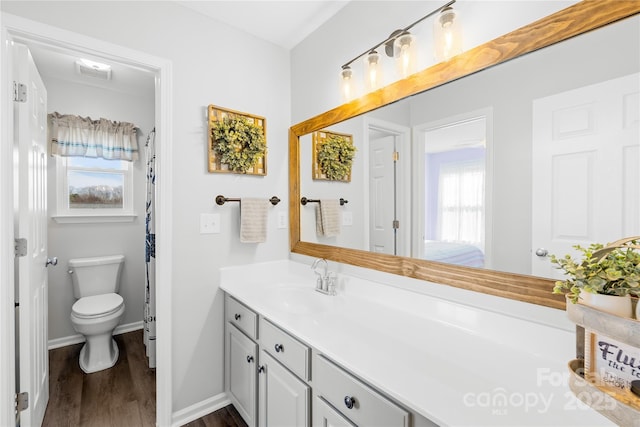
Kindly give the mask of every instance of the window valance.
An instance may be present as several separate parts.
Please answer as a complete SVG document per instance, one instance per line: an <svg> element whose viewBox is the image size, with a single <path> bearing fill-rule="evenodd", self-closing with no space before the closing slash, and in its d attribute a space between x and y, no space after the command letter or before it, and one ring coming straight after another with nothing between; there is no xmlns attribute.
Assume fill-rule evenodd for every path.
<svg viewBox="0 0 640 427"><path fill-rule="evenodd" d="M89 117L82 117L74 115L63 115L55 112L48 115L52 155L65 156L100 157L111 160L119 159L129 161L134 161L138 159L138 145L135 125L127 122L116 122L105 119L93 120Z"/></svg>

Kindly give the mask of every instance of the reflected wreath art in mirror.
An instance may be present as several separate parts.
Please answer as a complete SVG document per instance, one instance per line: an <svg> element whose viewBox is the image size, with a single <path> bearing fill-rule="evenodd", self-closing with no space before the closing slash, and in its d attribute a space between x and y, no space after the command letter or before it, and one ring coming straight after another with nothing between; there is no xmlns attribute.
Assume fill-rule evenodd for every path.
<svg viewBox="0 0 640 427"><path fill-rule="evenodd" d="M313 165L313 179L350 182L351 178L351 171L354 157L357 150L353 143L353 139L352 135L326 131L318 131L313 133L312 143L313 141L313 157L312 161Z"/></svg>
<svg viewBox="0 0 640 427"><path fill-rule="evenodd" d="M209 105L209 172L227 172L258 175L266 175L266 120L261 117Z"/></svg>

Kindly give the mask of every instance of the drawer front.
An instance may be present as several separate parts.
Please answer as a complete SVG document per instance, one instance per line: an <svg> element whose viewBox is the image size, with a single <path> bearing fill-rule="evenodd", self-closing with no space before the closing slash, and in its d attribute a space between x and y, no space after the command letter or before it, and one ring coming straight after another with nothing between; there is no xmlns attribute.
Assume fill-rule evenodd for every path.
<svg viewBox="0 0 640 427"><path fill-rule="evenodd" d="M309 380L310 366L310 349L305 345L267 320L262 318L260 320L260 344L269 354L288 368L294 373L304 380Z"/></svg>
<svg viewBox="0 0 640 427"><path fill-rule="evenodd" d="M251 310L231 297L227 295L226 300L226 307L225 311L226 315L226 320L236 326L251 338L255 340L257 337L257 315Z"/></svg>
<svg viewBox="0 0 640 427"><path fill-rule="evenodd" d="M409 413L379 393L357 379L322 356L318 354L314 360L314 391L356 424L363 426L405 427L409 425Z"/></svg>

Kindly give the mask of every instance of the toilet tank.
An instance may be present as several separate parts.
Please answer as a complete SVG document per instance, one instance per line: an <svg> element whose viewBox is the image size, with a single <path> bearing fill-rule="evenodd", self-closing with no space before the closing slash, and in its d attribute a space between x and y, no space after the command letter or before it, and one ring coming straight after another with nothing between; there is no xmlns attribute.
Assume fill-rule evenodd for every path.
<svg viewBox="0 0 640 427"><path fill-rule="evenodd" d="M117 293L119 289L121 272L124 262L124 255L111 255L98 257L70 259L68 265L72 281L74 297L78 298L109 293Z"/></svg>

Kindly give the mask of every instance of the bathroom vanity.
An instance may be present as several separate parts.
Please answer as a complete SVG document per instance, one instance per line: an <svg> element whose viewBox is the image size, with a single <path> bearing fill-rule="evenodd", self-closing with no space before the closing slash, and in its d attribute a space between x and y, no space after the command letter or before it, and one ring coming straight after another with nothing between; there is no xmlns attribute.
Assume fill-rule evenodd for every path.
<svg viewBox="0 0 640 427"><path fill-rule="evenodd" d="M505 313L460 301L435 297L410 288L379 283L350 274L339 274L336 297L315 292L315 278L307 264L284 260L221 269L221 287L225 292L225 379L227 395L249 426L312 425L368 426L499 425L610 425L609 421L577 400L569 388L566 361L573 357L575 339L568 322L558 327ZM522 312L527 312L529 304L510 301L509 304L522 304Z"/></svg>

